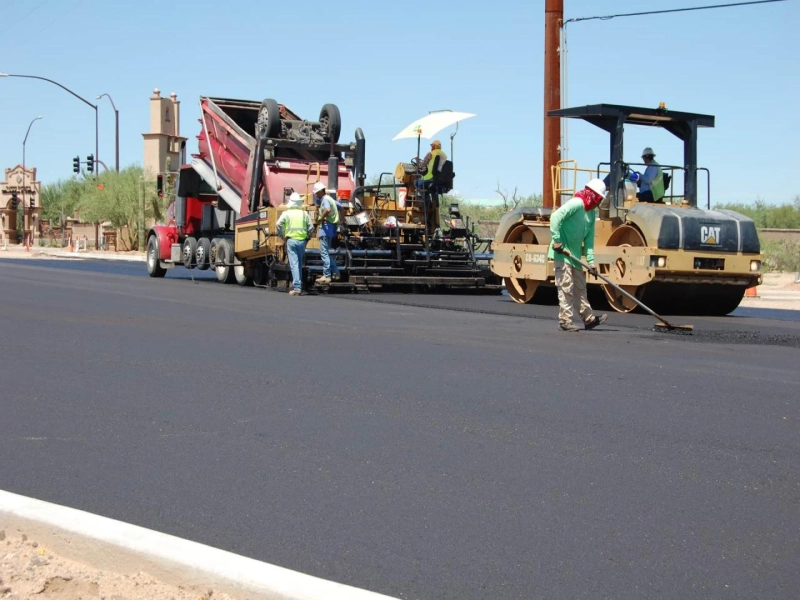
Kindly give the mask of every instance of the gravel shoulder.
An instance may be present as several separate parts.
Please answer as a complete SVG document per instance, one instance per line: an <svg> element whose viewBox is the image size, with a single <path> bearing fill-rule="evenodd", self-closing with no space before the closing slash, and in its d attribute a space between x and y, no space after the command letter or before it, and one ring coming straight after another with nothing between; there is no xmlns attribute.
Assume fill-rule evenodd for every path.
<svg viewBox="0 0 800 600"><path fill-rule="evenodd" d="M239 600L239 598L211 590L169 585L142 571L130 573L120 570L100 569L65 557L21 532L0 531L0 600L22 600L32 598L45 598L51 600L86 600L95 598L109 600L130 600L137 599L160 600Z"/></svg>

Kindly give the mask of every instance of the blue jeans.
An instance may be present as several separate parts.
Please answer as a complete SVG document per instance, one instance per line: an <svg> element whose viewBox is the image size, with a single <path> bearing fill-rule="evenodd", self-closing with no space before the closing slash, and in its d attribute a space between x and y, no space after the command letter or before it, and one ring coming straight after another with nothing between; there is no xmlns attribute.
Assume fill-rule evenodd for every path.
<svg viewBox="0 0 800 600"><path fill-rule="evenodd" d="M425 180L422 178L417 178L415 181L415 188L424 194L424 193L428 191L433 180Z"/></svg>
<svg viewBox="0 0 800 600"><path fill-rule="evenodd" d="M293 289L297 291L302 291L302 268L304 263L304 259L306 244L306 240L297 240L289 238L286 243L288 258L293 281Z"/></svg>
<svg viewBox="0 0 800 600"><path fill-rule="evenodd" d="M330 256L330 245L331 239L326 236L321 236L319 239L320 252L323 268L323 276L329 277L333 274L338 274L339 270L335 258Z"/></svg>

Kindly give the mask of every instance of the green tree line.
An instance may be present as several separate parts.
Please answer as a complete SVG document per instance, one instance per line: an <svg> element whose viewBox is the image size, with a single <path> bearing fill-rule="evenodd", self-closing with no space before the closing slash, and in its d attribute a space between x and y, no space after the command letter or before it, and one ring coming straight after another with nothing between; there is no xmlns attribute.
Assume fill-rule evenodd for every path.
<svg viewBox="0 0 800 600"><path fill-rule="evenodd" d="M743 214L753 219L758 229L770 228L783 229L800 229L800 194L794 198L792 203L787 203L779 205L771 205L760 199L751 204L737 203L718 204L713 208L732 210Z"/></svg>
<svg viewBox="0 0 800 600"><path fill-rule="evenodd" d="M732 203L715 205L714 208L733 210L743 214L753 219L758 229L800 229L800 195L794 197L792 202L779 205L771 205L762 200L756 200L753 204ZM764 271L772 271L795 272L800 271L800 242L786 238L775 240L765 240L762 236L761 249L765 256Z"/></svg>
<svg viewBox="0 0 800 600"><path fill-rule="evenodd" d="M140 224L144 226L149 222L162 220L165 209L166 198L159 199L156 193L154 178L146 176L142 168L136 165L131 165L118 172L108 171L92 176L57 181L43 186L41 196L43 218L51 221L54 225L60 223L61 216L78 218L83 222L107 223L116 228L128 228L134 249L138 249L138 238L137 234Z"/></svg>

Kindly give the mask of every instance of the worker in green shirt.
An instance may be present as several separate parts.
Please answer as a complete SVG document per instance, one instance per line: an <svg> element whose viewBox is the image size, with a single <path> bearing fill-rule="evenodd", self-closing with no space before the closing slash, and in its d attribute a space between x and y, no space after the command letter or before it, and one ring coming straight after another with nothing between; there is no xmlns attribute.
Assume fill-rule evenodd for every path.
<svg viewBox="0 0 800 600"><path fill-rule="evenodd" d="M555 283L558 289L559 309L559 327L562 331L577 332L580 328L573 322L574 310L578 311L586 330L593 329L607 320L607 314L595 316L588 301L585 275L582 266L576 261L585 255L587 263L594 265L594 242L596 209L605 197L606 185L599 179L591 179L583 190L577 192L575 196L552 213L550 223L552 241L548 250L548 257L555 262ZM593 266L590 272L596 276L596 271ZM570 256L563 254L566 249Z"/></svg>

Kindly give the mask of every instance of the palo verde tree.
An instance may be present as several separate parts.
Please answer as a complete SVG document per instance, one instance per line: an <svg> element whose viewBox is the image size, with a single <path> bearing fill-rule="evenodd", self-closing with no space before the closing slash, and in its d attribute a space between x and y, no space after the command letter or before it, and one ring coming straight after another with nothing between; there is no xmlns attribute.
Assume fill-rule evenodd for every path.
<svg viewBox="0 0 800 600"><path fill-rule="evenodd" d="M127 228L133 249L138 249L138 238L137 233L139 226L162 220L165 212L166 198L160 200L156 194L154 178L145 173L141 167L132 165L120 171L106 171L100 174L82 179L73 179L49 184L43 188L41 197L44 216L57 223L62 212L67 216L80 218L81 221L108 224L116 229Z"/></svg>

